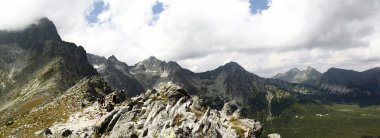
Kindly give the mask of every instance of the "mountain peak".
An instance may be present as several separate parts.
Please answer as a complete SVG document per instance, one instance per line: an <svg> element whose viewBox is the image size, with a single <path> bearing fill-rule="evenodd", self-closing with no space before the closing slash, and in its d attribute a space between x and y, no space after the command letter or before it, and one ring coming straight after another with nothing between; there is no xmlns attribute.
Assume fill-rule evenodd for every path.
<svg viewBox="0 0 380 138"><path fill-rule="evenodd" d="M62 39L61 39L53 22L48 19L48 18L45 17L38 20L33 24L30 25L26 28L22 30L18 31L8 31L0 30L0 43L18 43L23 47L30 47L35 44L42 43L47 40L51 40L55 41L62 42Z"/></svg>
<svg viewBox="0 0 380 138"><path fill-rule="evenodd" d="M52 21L45 17L44 17L40 19L39 19L37 23L30 25L27 29L26 27L25 32L27 32L31 33L36 36L45 40L49 40L62 41L62 40L59 35L57 30L56 27Z"/></svg>
<svg viewBox="0 0 380 138"><path fill-rule="evenodd" d="M112 56L108 57L108 60L114 61L118 61L118 60L114 55L110 55Z"/></svg>
<svg viewBox="0 0 380 138"><path fill-rule="evenodd" d="M227 70L237 70L235 69L241 70L245 70L243 67L236 62L235 62L232 61L227 63L224 65L220 67Z"/></svg>
<svg viewBox="0 0 380 138"><path fill-rule="evenodd" d="M154 56L152 56L148 57L148 58L144 60L139 62L138 64L137 62L137 65L141 65L148 66L155 65L159 65L163 63L164 63L164 62L158 59Z"/></svg>
<svg viewBox="0 0 380 138"><path fill-rule="evenodd" d="M305 70L301 70L297 68L293 68L290 70L282 74L283 73L279 73L272 77L272 78L279 79L290 82L295 83L304 83L311 84L315 83L317 79L321 76L321 73L316 70L313 68L309 66L307 66Z"/></svg>
<svg viewBox="0 0 380 138"><path fill-rule="evenodd" d="M291 70L288 71L291 72L301 72L301 70L295 67L296 68L292 68Z"/></svg>
<svg viewBox="0 0 380 138"><path fill-rule="evenodd" d="M223 66L236 66L241 67L237 62L231 61L227 63Z"/></svg>
<svg viewBox="0 0 380 138"><path fill-rule="evenodd" d="M160 62L162 61L154 56L151 56L144 60L145 61L160 61Z"/></svg>

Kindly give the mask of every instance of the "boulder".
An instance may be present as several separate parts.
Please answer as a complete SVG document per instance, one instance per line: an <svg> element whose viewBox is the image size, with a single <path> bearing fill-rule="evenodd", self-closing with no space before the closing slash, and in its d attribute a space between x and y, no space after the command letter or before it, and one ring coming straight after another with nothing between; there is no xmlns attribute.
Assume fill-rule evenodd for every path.
<svg viewBox="0 0 380 138"><path fill-rule="evenodd" d="M72 131L68 129L67 129L63 131L61 135L63 137L67 137L71 135L72 133Z"/></svg>

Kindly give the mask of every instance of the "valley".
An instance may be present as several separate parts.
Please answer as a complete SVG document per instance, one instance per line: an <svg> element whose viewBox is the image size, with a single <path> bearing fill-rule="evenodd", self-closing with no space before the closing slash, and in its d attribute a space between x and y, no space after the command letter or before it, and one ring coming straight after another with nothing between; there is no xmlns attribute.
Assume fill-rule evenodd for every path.
<svg viewBox="0 0 380 138"><path fill-rule="evenodd" d="M265 121L265 127L263 133L265 135L272 133L277 133L286 138L297 137L301 136L305 138L322 138L326 137L331 138L352 137L361 138L376 138L380 136L379 126L380 122L380 105L374 105L362 107L356 104L331 104L309 103L297 103L286 109L280 116L275 118L271 121Z"/></svg>

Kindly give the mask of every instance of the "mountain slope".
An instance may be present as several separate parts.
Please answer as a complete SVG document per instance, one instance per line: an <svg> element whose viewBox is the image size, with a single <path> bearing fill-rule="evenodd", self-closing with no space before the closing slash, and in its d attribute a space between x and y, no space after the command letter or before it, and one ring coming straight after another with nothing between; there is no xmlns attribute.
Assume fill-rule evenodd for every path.
<svg viewBox="0 0 380 138"><path fill-rule="evenodd" d="M322 75L321 78L316 85L318 87L324 92L328 94L340 96L349 98L349 100L359 100L372 99L376 100L380 93L380 68L375 68L360 72L349 70L334 68L330 68L327 72ZM364 97L366 99L360 99Z"/></svg>
<svg viewBox="0 0 380 138"><path fill-rule="evenodd" d="M322 74L313 68L312 67L308 67L304 70L299 70L298 68L294 68L284 73L285 74L280 73L272 77L274 79L279 79L293 83L299 83L313 85L316 83Z"/></svg>
<svg viewBox="0 0 380 138"><path fill-rule="evenodd" d="M1 82L0 86L0 114L2 114L0 121L1 126L8 120L25 114L35 107L50 102L52 98L60 95L69 88L77 83L82 78L89 76L97 75L96 70L88 63L85 50L80 45L79 47L72 43L62 41L58 34L54 25L51 21L46 18L42 18L36 23L31 25L24 30L14 31L0 31L0 78ZM11 115L9 116L4 114L6 113Z"/></svg>
<svg viewBox="0 0 380 138"><path fill-rule="evenodd" d="M28 105L31 111L21 116L11 112L5 113L1 116L8 115L12 116L12 118L6 120L8 124L0 126L0 137L34 137L35 132L39 130L47 128L56 123L61 122L68 120L71 114L81 111L85 107L92 105L96 99L98 94L108 94L112 92L111 88L101 77L97 76L93 76L84 78L72 87L67 90L60 95L54 98L46 104L35 107ZM17 109L18 111L25 110L25 106ZM35 102L28 102L24 104L32 104Z"/></svg>

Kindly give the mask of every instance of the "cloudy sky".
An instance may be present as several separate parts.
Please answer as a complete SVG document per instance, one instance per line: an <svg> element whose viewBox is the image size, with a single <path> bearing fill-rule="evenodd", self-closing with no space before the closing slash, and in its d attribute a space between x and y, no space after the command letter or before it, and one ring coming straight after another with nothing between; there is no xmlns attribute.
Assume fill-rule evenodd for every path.
<svg viewBox="0 0 380 138"><path fill-rule="evenodd" d="M217 67L230 61L236 61L249 71L268 78L278 72L283 72L291 68L311 66L323 72L332 67L336 67L361 71L370 68L380 66L380 0L374 0L66 0L62 1L42 0L2 0L0 7L0 29L20 29L33 22L43 16L47 17L55 23L62 38L66 41L74 42L85 47L88 52L104 56L116 55L119 59L131 65L152 55L163 60L175 60L182 66L196 72L206 71Z"/></svg>

